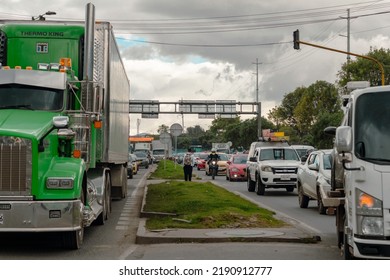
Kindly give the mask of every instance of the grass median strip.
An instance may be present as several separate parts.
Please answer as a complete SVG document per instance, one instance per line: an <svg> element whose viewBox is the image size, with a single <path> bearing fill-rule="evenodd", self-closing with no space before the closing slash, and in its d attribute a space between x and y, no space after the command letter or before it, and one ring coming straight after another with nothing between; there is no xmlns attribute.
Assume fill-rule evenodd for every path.
<svg viewBox="0 0 390 280"><path fill-rule="evenodd" d="M151 217L147 219L146 226L149 230L172 228L268 228L286 226L283 222L274 218L274 213L268 210L260 208L256 205L228 191L209 182L194 182L176 181L172 180L157 184L149 185L146 197L146 203L143 210L147 212L154 212L175 213L176 217L168 216Z"/></svg>

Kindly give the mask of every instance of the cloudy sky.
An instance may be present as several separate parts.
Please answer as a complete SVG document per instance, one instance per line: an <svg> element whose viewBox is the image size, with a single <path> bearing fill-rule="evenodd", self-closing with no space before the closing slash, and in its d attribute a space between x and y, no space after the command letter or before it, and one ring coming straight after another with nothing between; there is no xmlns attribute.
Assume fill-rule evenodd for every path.
<svg viewBox="0 0 390 280"><path fill-rule="evenodd" d="M168 102L183 100L234 100L244 102L256 102L256 61L258 61L259 79L259 99L262 103L262 115L267 116L269 109L279 105L284 95L301 86L308 86L318 80L335 82L342 63L346 62L346 55L302 45L299 51L293 49L292 34L295 29L300 29L300 40L341 50L347 50L347 10L350 10L350 52L365 54L372 48L390 48L390 0L384 1L346 0L311 1L303 0L199 0L195 1L181 0L98 0L94 1L74 0L0 0L0 19L29 19L49 11L56 11L56 15L47 16L47 20L84 20L86 3L91 2L95 5L97 20L110 21L113 25L122 56L131 84L131 100L156 100ZM160 115L160 119L141 119L141 115L131 114L130 135L140 132L156 133L158 126L163 124L170 126L174 123L184 124L184 128L198 124L207 129L212 121L198 119L197 115ZM246 115L241 118L254 117Z"/></svg>

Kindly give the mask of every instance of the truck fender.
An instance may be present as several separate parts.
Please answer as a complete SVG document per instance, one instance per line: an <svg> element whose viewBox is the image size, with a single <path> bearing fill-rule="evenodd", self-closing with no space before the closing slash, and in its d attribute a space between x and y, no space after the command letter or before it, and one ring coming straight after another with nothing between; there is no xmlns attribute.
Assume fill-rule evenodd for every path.
<svg viewBox="0 0 390 280"><path fill-rule="evenodd" d="M50 166L47 171L44 175L44 178L52 177L56 178L60 177L69 178L73 178L73 192L66 192L70 197L68 198L79 198L81 194L81 190L83 186L84 175L86 170L86 165L83 159L72 158L56 157L51 160ZM42 180L42 184L46 184L46 180Z"/></svg>
<svg viewBox="0 0 390 280"><path fill-rule="evenodd" d="M100 205L102 205L104 196L106 177L108 173L109 175L110 169L108 168L97 168L93 169L89 169L87 172L88 188L88 193L93 195L94 196L90 197L92 204L94 199L96 199L96 202Z"/></svg>

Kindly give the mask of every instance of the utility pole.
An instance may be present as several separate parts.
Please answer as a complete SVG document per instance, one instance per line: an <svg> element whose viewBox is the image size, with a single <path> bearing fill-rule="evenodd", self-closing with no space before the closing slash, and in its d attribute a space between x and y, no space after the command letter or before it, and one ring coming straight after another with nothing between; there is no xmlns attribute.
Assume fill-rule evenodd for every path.
<svg viewBox="0 0 390 280"><path fill-rule="evenodd" d="M348 51L347 58L347 64L349 64L351 58L349 52L350 54L350 9L347 9L347 53Z"/></svg>
<svg viewBox="0 0 390 280"><path fill-rule="evenodd" d="M259 101L259 95L258 78L258 74L259 76L258 69L258 65L263 64L258 62L258 58L256 59L256 63L252 63L256 65L256 94L257 112L257 124L258 122L257 136L258 140L262 135L261 130L261 104Z"/></svg>
<svg viewBox="0 0 390 280"><path fill-rule="evenodd" d="M139 135L139 130L141 122L141 120L139 119L137 119L137 135Z"/></svg>

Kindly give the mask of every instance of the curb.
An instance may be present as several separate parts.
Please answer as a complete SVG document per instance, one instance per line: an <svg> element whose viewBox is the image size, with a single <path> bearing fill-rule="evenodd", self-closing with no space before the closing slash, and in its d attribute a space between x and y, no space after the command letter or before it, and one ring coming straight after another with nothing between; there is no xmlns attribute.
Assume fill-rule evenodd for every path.
<svg viewBox="0 0 390 280"><path fill-rule="evenodd" d="M319 236L310 236L303 232L298 230L294 227L277 228L267 229L252 228L248 229L171 229L155 231L148 231L145 227L146 219L141 219L139 225L136 236L135 244L152 244L175 243L214 243L237 242L273 242L296 243L302 243L306 244L311 243L316 243L320 241Z"/></svg>

